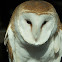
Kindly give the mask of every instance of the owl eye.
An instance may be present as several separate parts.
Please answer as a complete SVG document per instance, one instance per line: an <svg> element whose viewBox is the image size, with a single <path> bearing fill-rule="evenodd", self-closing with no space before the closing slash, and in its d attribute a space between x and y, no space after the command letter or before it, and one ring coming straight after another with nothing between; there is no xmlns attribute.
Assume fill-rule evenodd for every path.
<svg viewBox="0 0 62 62"><path fill-rule="evenodd" d="M44 21L41 27L42 29L43 25L44 25L48 22L46 21Z"/></svg>
<svg viewBox="0 0 62 62"><path fill-rule="evenodd" d="M28 20L26 20L28 24L32 25L32 23Z"/></svg>
<svg viewBox="0 0 62 62"><path fill-rule="evenodd" d="M48 21L44 21L44 23L42 25L46 24L47 22Z"/></svg>
<svg viewBox="0 0 62 62"><path fill-rule="evenodd" d="M42 25L42 26L46 24L47 22L48 21L44 21Z"/></svg>

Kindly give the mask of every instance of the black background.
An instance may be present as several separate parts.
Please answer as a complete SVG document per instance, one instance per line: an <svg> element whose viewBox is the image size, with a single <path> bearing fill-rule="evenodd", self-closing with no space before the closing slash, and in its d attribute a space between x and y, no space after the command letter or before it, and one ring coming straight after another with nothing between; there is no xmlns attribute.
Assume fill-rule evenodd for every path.
<svg viewBox="0 0 62 62"><path fill-rule="evenodd" d="M0 10L0 31L5 30L6 30L7 27L10 20L11 16L13 12L16 7L17 6L22 3L28 0L0 0L0 5L1 3L0 7L1 5ZM45 0L43 1L47 1L51 3L55 8L60 18L60 19L62 23L62 1L60 0ZM8 62L8 58L7 55L8 55L6 51L6 48L3 43L0 43L0 62L5 62L3 61ZM1 41L1 40L0 39L0 41Z"/></svg>

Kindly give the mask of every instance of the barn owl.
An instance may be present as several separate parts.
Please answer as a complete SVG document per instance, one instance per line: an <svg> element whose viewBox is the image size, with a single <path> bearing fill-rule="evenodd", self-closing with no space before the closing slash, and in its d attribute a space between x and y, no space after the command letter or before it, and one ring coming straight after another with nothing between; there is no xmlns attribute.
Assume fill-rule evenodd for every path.
<svg viewBox="0 0 62 62"><path fill-rule="evenodd" d="M60 62L62 54L62 46L61 48L62 42L62 26L58 15L55 9L52 4L49 3L45 1L27 1L23 3L16 7L16 8L13 13L12 18L11 16L10 22L8 26L8 28L6 32L4 40L4 44L7 45L8 49L9 57L9 62Z"/></svg>

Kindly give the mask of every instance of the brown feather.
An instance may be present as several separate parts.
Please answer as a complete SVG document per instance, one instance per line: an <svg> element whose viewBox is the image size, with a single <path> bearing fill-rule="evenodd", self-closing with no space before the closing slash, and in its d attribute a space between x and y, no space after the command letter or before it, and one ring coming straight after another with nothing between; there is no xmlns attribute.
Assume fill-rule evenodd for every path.
<svg viewBox="0 0 62 62"><path fill-rule="evenodd" d="M8 50L9 56L11 60L11 62L13 62L13 56L12 49L8 40L7 47L8 45Z"/></svg>

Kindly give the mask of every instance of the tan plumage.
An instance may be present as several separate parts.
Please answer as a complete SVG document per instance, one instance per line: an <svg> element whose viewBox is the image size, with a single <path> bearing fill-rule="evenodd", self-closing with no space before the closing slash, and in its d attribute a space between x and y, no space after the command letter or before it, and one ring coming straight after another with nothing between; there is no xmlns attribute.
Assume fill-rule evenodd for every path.
<svg viewBox="0 0 62 62"><path fill-rule="evenodd" d="M10 45L9 40L7 44L8 49L9 57L11 60L11 62L13 62L13 56L12 49Z"/></svg>
<svg viewBox="0 0 62 62"><path fill-rule="evenodd" d="M10 23L9 23L7 31L5 36L5 40L4 43L6 45L7 44L8 47L8 52L9 52L9 60L10 62L47 62L48 61L48 62L59 62L62 55L62 48L61 48L62 41L61 40L62 40L62 36L61 35L62 35L62 25L59 18L58 14L56 12L55 8L51 4L45 1L27 1L23 3L16 7L16 9L14 11L12 15L11 20L10 20ZM23 24L19 24L20 22L19 21L21 20L20 18L22 18L26 13L28 14L31 13L33 15L34 12L35 15L33 16L35 18L35 20L37 20L35 23L39 21L35 17L39 17L43 15L51 15L51 17L54 16L54 19L53 20L56 22L53 22L53 23L56 23L56 25L55 26L57 25L57 27L55 27L56 30L54 31L54 29L53 29L53 34L50 33L52 35L52 37L49 37L48 41L50 40L50 41L53 41L50 43L50 42L46 42L47 40L46 41L40 38L42 38L42 36L40 37L40 34L42 35L41 33L39 34L36 33L37 35L33 34L33 32L35 33L37 30L36 30L37 28L34 28L34 30L33 30L33 26L35 26L30 23L27 25L28 26L29 24L31 24L30 26L31 27L31 31L30 32L32 32L32 36L33 36L33 38L29 37L30 35L28 34L27 35L26 34L24 35L23 32L27 30L28 31L26 26L26 30L23 31L20 31L23 30L23 28L25 29L23 25L23 28L22 28L22 26ZM30 52L30 53L27 52L30 50L30 48L32 48L34 50L34 48L36 48L36 47L38 48L37 46L39 46L39 49L37 49L37 50L35 49L36 51L38 51L38 52L36 52L36 55L34 55L35 53L34 51ZM45 50L46 50L45 53L42 53L42 50L40 50L40 52L38 51L39 49L43 49L41 45L44 45L43 47L44 47ZM42 25L42 28L41 29L43 29L44 25L46 25L47 27L50 26L47 23ZM37 58L37 55L40 54L39 57ZM46 34L46 37L50 35ZM32 58L30 55L34 55ZM48 46L48 49L46 48L47 47L47 45L50 45ZM45 42L40 42L40 40ZM57 41L58 38L60 41ZM39 32L43 30L39 30ZM25 42L29 44L25 44ZM40 56L41 55L44 54L43 56ZM22 29L19 28L21 27ZM22 17L20 17L21 15ZM28 38L26 36L28 36ZM34 39L33 41L32 39ZM35 46L33 47L33 45ZM25 18L26 18L26 15ZM47 17L45 16L45 17ZM22 19L22 20L24 20ZM50 20L48 19L48 20ZM43 23L41 22L41 23ZM24 24L24 25L26 25ZM36 36L38 36L36 37ZM61 38L61 40L60 39ZM24 48L24 47L26 47ZM29 47L31 47L29 48ZM19 50L19 49L21 49ZM50 50L52 50L50 51ZM24 14L24 15L23 14ZM23 16L22 15L23 15ZM28 15L27 15L28 16ZM38 18L39 19L39 18ZM32 19L31 19L32 20ZM55 19L55 20L54 19ZM31 22L32 22L32 21ZM25 23L25 22L24 22ZM34 22L33 23L34 23ZM40 25L40 24L39 24ZM47 24L47 25L46 24ZM53 24L54 25L54 24ZM21 26L20 26L21 25ZM53 27L53 26L52 26ZM33 30L33 31L32 30ZM35 30L35 31L34 30ZM44 31L45 31L45 30ZM21 34L21 35L20 34ZM26 35L26 36L25 35ZM55 37L54 37L55 36ZM29 39L28 39L29 38ZM40 40L39 40L40 39ZM28 41L29 40L29 41ZM47 44L46 44L47 43ZM44 45L45 44L45 45ZM41 46L41 47L40 46ZM39 52L39 53L38 52ZM40 52L41 52L41 53ZM51 55L52 54L52 55ZM58 55L57 55L58 54ZM51 57L51 58L50 58Z"/></svg>

